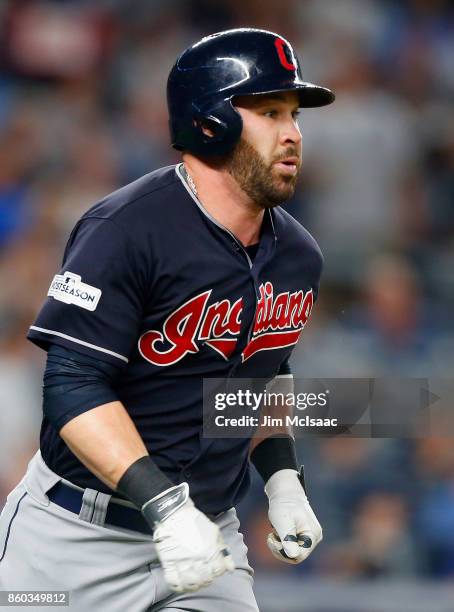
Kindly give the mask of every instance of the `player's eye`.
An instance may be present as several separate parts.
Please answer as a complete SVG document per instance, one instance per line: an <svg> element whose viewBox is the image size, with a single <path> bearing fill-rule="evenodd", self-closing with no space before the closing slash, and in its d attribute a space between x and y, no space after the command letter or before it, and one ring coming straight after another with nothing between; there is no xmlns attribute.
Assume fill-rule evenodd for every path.
<svg viewBox="0 0 454 612"><path fill-rule="evenodd" d="M275 110L268 110L264 112L264 115L268 117L273 118L277 116L277 111Z"/></svg>
<svg viewBox="0 0 454 612"><path fill-rule="evenodd" d="M298 118L301 114L301 112L299 108L298 110L296 110L292 112L292 116L294 120L297 120Z"/></svg>

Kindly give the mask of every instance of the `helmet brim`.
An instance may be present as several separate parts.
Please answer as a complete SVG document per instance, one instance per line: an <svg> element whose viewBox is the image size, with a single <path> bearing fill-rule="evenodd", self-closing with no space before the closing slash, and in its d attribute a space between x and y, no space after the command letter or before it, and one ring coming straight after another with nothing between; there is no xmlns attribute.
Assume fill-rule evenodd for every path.
<svg viewBox="0 0 454 612"><path fill-rule="evenodd" d="M331 104L335 99L335 94L330 89L307 82L305 82L299 86L295 86L295 89L298 90L300 99L300 107L304 108L321 107Z"/></svg>
<svg viewBox="0 0 454 612"><path fill-rule="evenodd" d="M297 91L299 95L299 104L300 108L312 108L325 106L331 104L335 99L335 95L330 89L308 82L300 82L300 83L293 84L289 87L283 87L251 92L244 91L235 93L233 96L229 96L230 100L240 96L257 96L282 92L289 91Z"/></svg>

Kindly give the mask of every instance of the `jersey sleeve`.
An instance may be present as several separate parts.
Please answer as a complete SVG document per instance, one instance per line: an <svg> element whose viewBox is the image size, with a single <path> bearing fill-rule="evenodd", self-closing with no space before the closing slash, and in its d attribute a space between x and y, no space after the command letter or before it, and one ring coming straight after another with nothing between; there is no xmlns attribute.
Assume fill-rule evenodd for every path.
<svg viewBox="0 0 454 612"><path fill-rule="evenodd" d="M27 336L35 344L46 350L51 343L63 346L114 364L126 364L139 335L145 290L144 271L146 264L138 255L137 245L126 234L123 229L109 219L85 218L80 221L73 230L66 248L62 266L51 282L46 300Z"/></svg>

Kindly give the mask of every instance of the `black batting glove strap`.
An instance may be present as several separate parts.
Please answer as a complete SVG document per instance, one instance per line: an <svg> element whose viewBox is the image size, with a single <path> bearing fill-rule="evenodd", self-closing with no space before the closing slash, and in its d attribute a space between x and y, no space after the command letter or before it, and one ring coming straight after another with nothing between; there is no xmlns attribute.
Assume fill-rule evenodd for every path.
<svg viewBox="0 0 454 612"><path fill-rule="evenodd" d="M187 483L182 483L171 488L145 503L141 510L147 522L152 526L162 522L170 516L177 510L185 504L189 497L189 488Z"/></svg>
<svg viewBox="0 0 454 612"><path fill-rule="evenodd" d="M307 498L308 496L308 494L305 479L304 469L304 465L301 465L299 471L298 478L303 489L306 495Z"/></svg>
<svg viewBox="0 0 454 612"><path fill-rule="evenodd" d="M293 438L289 436L271 436L262 441L251 453L250 459L265 482L276 472L283 469L293 469L298 471L298 467L295 443Z"/></svg>
<svg viewBox="0 0 454 612"><path fill-rule="evenodd" d="M174 487L174 483L161 471L153 461L150 456L147 455L134 462L126 471L118 483L117 487L117 491L128 498L140 509L150 500L158 496L169 489Z"/></svg>

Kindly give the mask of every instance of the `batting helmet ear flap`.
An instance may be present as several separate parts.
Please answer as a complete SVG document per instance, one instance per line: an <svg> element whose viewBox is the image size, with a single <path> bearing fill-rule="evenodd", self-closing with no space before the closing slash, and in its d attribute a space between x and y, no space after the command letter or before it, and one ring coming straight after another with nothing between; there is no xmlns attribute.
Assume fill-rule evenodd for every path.
<svg viewBox="0 0 454 612"><path fill-rule="evenodd" d="M194 106L192 131L193 135L190 150L196 154L203 155L221 155L225 154L231 150L240 137L243 125L242 119L239 113L233 106L231 100L227 100L227 104L223 101L217 105L211 108L200 109ZM204 132L203 128L207 128L212 132L212 136Z"/></svg>
<svg viewBox="0 0 454 612"><path fill-rule="evenodd" d="M223 137L228 127L226 123L213 115L205 115L198 112L193 121L194 128L202 130L202 137L205 143L208 143L212 141L219 142ZM208 135L204 130L207 129L212 133Z"/></svg>

